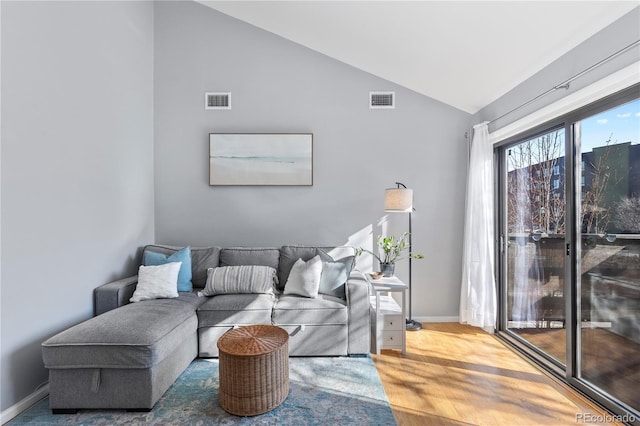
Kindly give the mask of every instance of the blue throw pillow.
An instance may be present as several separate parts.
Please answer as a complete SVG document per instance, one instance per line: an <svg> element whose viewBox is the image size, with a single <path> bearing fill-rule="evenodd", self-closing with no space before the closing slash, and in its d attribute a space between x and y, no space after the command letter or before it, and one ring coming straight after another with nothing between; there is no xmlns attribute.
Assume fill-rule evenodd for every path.
<svg viewBox="0 0 640 426"><path fill-rule="evenodd" d="M322 274L320 280L319 293L326 294L346 300L345 288L345 284L355 264L355 256L349 256L341 259L335 260L325 251L318 249L317 252L321 259L323 264Z"/></svg>
<svg viewBox="0 0 640 426"><path fill-rule="evenodd" d="M177 290L180 292L192 292L192 279L191 256L190 247L186 247L177 251L170 256L160 253L149 251L148 250L144 252L143 261L143 266L155 266L173 262L182 262L178 276Z"/></svg>

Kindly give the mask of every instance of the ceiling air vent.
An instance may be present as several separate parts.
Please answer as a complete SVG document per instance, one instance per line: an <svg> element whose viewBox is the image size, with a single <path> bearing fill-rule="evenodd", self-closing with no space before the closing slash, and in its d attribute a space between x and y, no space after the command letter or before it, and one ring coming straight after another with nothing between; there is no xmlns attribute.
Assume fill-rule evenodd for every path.
<svg viewBox="0 0 640 426"><path fill-rule="evenodd" d="M209 92L205 94L205 110L231 109L231 92L220 93L222 92Z"/></svg>
<svg viewBox="0 0 640 426"><path fill-rule="evenodd" d="M388 108L395 108L395 92L369 92L369 109Z"/></svg>

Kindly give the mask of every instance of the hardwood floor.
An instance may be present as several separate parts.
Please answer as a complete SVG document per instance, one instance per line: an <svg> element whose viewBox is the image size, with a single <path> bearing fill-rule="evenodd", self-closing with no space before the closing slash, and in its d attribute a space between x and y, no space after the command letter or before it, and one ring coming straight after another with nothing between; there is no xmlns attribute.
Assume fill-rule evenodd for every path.
<svg viewBox="0 0 640 426"><path fill-rule="evenodd" d="M640 407L640 358L640 344L602 328L582 328L581 333L583 351L582 356L582 371L583 377L631 406ZM517 330L518 334L539 348L558 359L564 359L566 333L564 329L537 329Z"/></svg>
<svg viewBox="0 0 640 426"><path fill-rule="evenodd" d="M606 413L583 397L515 353L494 336L476 328L455 323L425 323L423 330L407 333L407 353L404 357L399 351L384 350L381 354L373 357L398 425L572 425L576 424L609 425L619 423L595 422L596 418L591 417L585 422L587 415L601 416Z"/></svg>

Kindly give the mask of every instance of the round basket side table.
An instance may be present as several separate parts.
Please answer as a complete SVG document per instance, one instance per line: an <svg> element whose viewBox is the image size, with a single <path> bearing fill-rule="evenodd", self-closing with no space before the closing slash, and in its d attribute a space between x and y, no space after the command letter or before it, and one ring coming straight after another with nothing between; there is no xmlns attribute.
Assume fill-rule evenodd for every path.
<svg viewBox="0 0 640 426"><path fill-rule="evenodd" d="M280 327L268 325L252 325L231 330L224 334L217 342L219 353L219 398L220 406L229 413L240 416L253 416L267 412L281 404L286 398L289 392L289 382L288 333Z"/></svg>

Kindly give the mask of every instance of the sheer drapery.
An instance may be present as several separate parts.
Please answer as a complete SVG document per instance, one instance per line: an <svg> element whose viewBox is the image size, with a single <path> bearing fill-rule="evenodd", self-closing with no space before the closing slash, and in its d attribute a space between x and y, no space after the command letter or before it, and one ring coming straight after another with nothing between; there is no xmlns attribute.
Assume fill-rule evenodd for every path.
<svg viewBox="0 0 640 426"><path fill-rule="evenodd" d="M479 327L494 327L497 307L494 268L494 215L493 148L489 139L488 122L474 126L467 186L464 237L463 266L460 307L460 322Z"/></svg>
<svg viewBox="0 0 640 426"><path fill-rule="evenodd" d="M531 283L540 283L541 277L544 273L539 257L536 253L539 249L536 244L529 244L529 238L518 237L508 250L514 252L513 271L513 295L512 310L510 316L511 320L519 323L513 327L535 327L536 316L535 303L541 296L538 292L540 286ZM524 233L527 228L531 229L530 209L524 208L531 205L529 186L532 180L530 167L521 167L513 171L514 179L508 183L513 185L513 192L510 191L515 201L515 205L511 214L513 218L513 229L516 233Z"/></svg>

